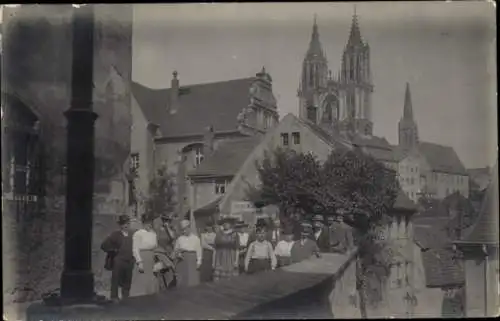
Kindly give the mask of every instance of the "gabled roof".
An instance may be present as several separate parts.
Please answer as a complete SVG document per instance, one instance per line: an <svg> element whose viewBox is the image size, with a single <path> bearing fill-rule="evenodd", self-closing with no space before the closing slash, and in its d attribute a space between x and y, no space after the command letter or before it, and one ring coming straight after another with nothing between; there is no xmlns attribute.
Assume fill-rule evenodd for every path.
<svg viewBox="0 0 500 321"><path fill-rule="evenodd" d="M352 149L352 143L345 139L340 135L333 132L330 132L318 125L306 120L296 117L297 121L299 122L311 130L315 134L332 147L336 148L347 149Z"/></svg>
<svg viewBox="0 0 500 321"><path fill-rule="evenodd" d="M494 244L498 245L499 241L499 212L498 189L498 165L495 165L492 175L493 176L488 188L487 193L484 199L476 222L468 229L464 232L461 240L456 243L481 244Z"/></svg>
<svg viewBox="0 0 500 321"><path fill-rule="evenodd" d="M262 140L262 136L258 135L257 136L241 138L229 139L220 143L220 144L213 153L209 156L195 169L188 174L190 177L199 176L212 176L210 177L234 176L254 149Z"/></svg>
<svg viewBox="0 0 500 321"><path fill-rule="evenodd" d="M432 170L435 171L453 174L458 174L467 175L467 173L464 166L453 148L449 146L445 146L433 143L425 142L419 142L419 151L423 154Z"/></svg>
<svg viewBox="0 0 500 321"><path fill-rule="evenodd" d="M432 171L453 174L467 175L467 171L453 148L451 147L428 142L420 142L417 149L427 161ZM403 149L397 145L391 145L392 151L393 159L399 162L408 156L411 151Z"/></svg>
<svg viewBox="0 0 500 321"><path fill-rule="evenodd" d="M171 89L152 89L133 81L131 87L134 96L148 121L159 125L162 136L166 137L201 134L207 126L212 125L216 132L236 130L238 125L237 117L241 110L250 104L250 88L256 77L202 84L188 85L179 87L179 106L174 114L169 111L170 95Z"/></svg>

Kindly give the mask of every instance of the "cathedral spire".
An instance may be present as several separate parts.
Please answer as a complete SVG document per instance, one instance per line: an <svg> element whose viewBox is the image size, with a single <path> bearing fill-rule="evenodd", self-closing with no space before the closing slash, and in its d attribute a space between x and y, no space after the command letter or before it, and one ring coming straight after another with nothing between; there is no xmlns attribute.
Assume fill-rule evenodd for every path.
<svg viewBox="0 0 500 321"><path fill-rule="evenodd" d="M410 149L418 146L419 137L417 125L413 118L413 114L411 96L409 83L407 81L406 85L404 107L403 116L400 120L398 125L399 131L399 146L405 149Z"/></svg>
<svg viewBox="0 0 500 321"><path fill-rule="evenodd" d="M412 105L410 89L409 83L407 81L406 86L405 95L404 110L403 115L403 119L408 120L413 120L413 116Z"/></svg>
<svg viewBox="0 0 500 321"><path fill-rule="evenodd" d="M314 20L312 33L308 51L306 56L319 56L324 57L323 52L321 44L319 37L319 35L317 23L317 16L315 13L314 18Z"/></svg>
<svg viewBox="0 0 500 321"><path fill-rule="evenodd" d="M356 11L356 6L354 6L354 13L352 19L350 33L348 41L347 46L354 46L359 44L363 44L363 43L359 26L358 19Z"/></svg>

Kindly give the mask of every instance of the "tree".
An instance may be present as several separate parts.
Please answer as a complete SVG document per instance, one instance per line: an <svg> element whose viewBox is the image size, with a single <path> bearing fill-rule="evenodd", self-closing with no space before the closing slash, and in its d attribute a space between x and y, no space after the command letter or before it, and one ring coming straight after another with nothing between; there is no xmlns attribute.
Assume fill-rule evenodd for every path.
<svg viewBox="0 0 500 321"><path fill-rule="evenodd" d="M143 199L144 205L145 213L155 219L164 214L174 220L179 220L179 216L174 212L177 204L175 199L176 195L175 190L175 178L174 174L168 172L167 166L163 164L157 171L155 176L151 181L149 185L149 194Z"/></svg>
<svg viewBox="0 0 500 321"><path fill-rule="evenodd" d="M307 214L342 215L345 222L353 228L354 237L359 249L358 270L358 286L362 316L366 317L366 300L377 302L377 297L366 298L370 293L368 286L368 276L375 277L381 280L387 278L392 255L390 247L377 236L391 218L388 214L395 202L399 189L396 173L359 149L333 151L322 165L312 154L304 154L278 149L271 154L267 153L262 161L257 163L261 186L252 190L249 194L253 201L264 205L275 204L279 206L282 217L296 221L300 220Z"/></svg>

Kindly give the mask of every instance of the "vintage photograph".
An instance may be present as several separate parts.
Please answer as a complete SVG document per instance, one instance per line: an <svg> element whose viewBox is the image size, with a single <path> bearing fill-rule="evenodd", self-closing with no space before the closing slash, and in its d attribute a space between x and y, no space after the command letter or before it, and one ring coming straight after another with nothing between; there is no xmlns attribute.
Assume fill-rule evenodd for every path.
<svg viewBox="0 0 500 321"><path fill-rule="evenodd" d="M495 317L500 312L497 111L496 4L487 1L350 2L166 4L1 4L2 239L4 320L107 320L324 319Z"/></svg>

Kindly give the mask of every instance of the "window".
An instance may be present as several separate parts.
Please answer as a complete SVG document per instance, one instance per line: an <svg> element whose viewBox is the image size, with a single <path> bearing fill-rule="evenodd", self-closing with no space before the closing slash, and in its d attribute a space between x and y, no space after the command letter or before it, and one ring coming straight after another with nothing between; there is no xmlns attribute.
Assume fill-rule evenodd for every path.
<svg viewBox="0 0 500 321"><path fill-rule="evenodd" d="M292 135L293 139L293 143L296 145L299 145L300 143L300 132L293 132Z"/></svg>
<svg viewBox="0 0 500 321"><path fill-rule="evenodd" d="M204 157L203 152L203 148L201 147L197 147L195 150L195 166L197 166L203 161Z"/></svg>
<svg viewBox="0 0 500 321"><path fill-rule="evenodd" d="M221 181L219 182L215 182L215 193L216 195L220 195L225 194L226 190L227 181Z"/></svg>
<svg viewBox="0 0 500 321"><path fill-rule="evenodd" d="M282 133L281 135L282 145L284 146L288 146L289 144L289 137L288 133Z"/></svg>
<svg viewBox="0 0 500 321"><path fill-rule="evenodd" d="M411 177L411 184L414 184L414 177Z"/></svg>
<svg viewBox="0 0 500 321"><path fill-rule="evenodd" d="M136 173L139 168L140 162L139 153L135 153L131 154L130 168L132 172Z"/></svg>

